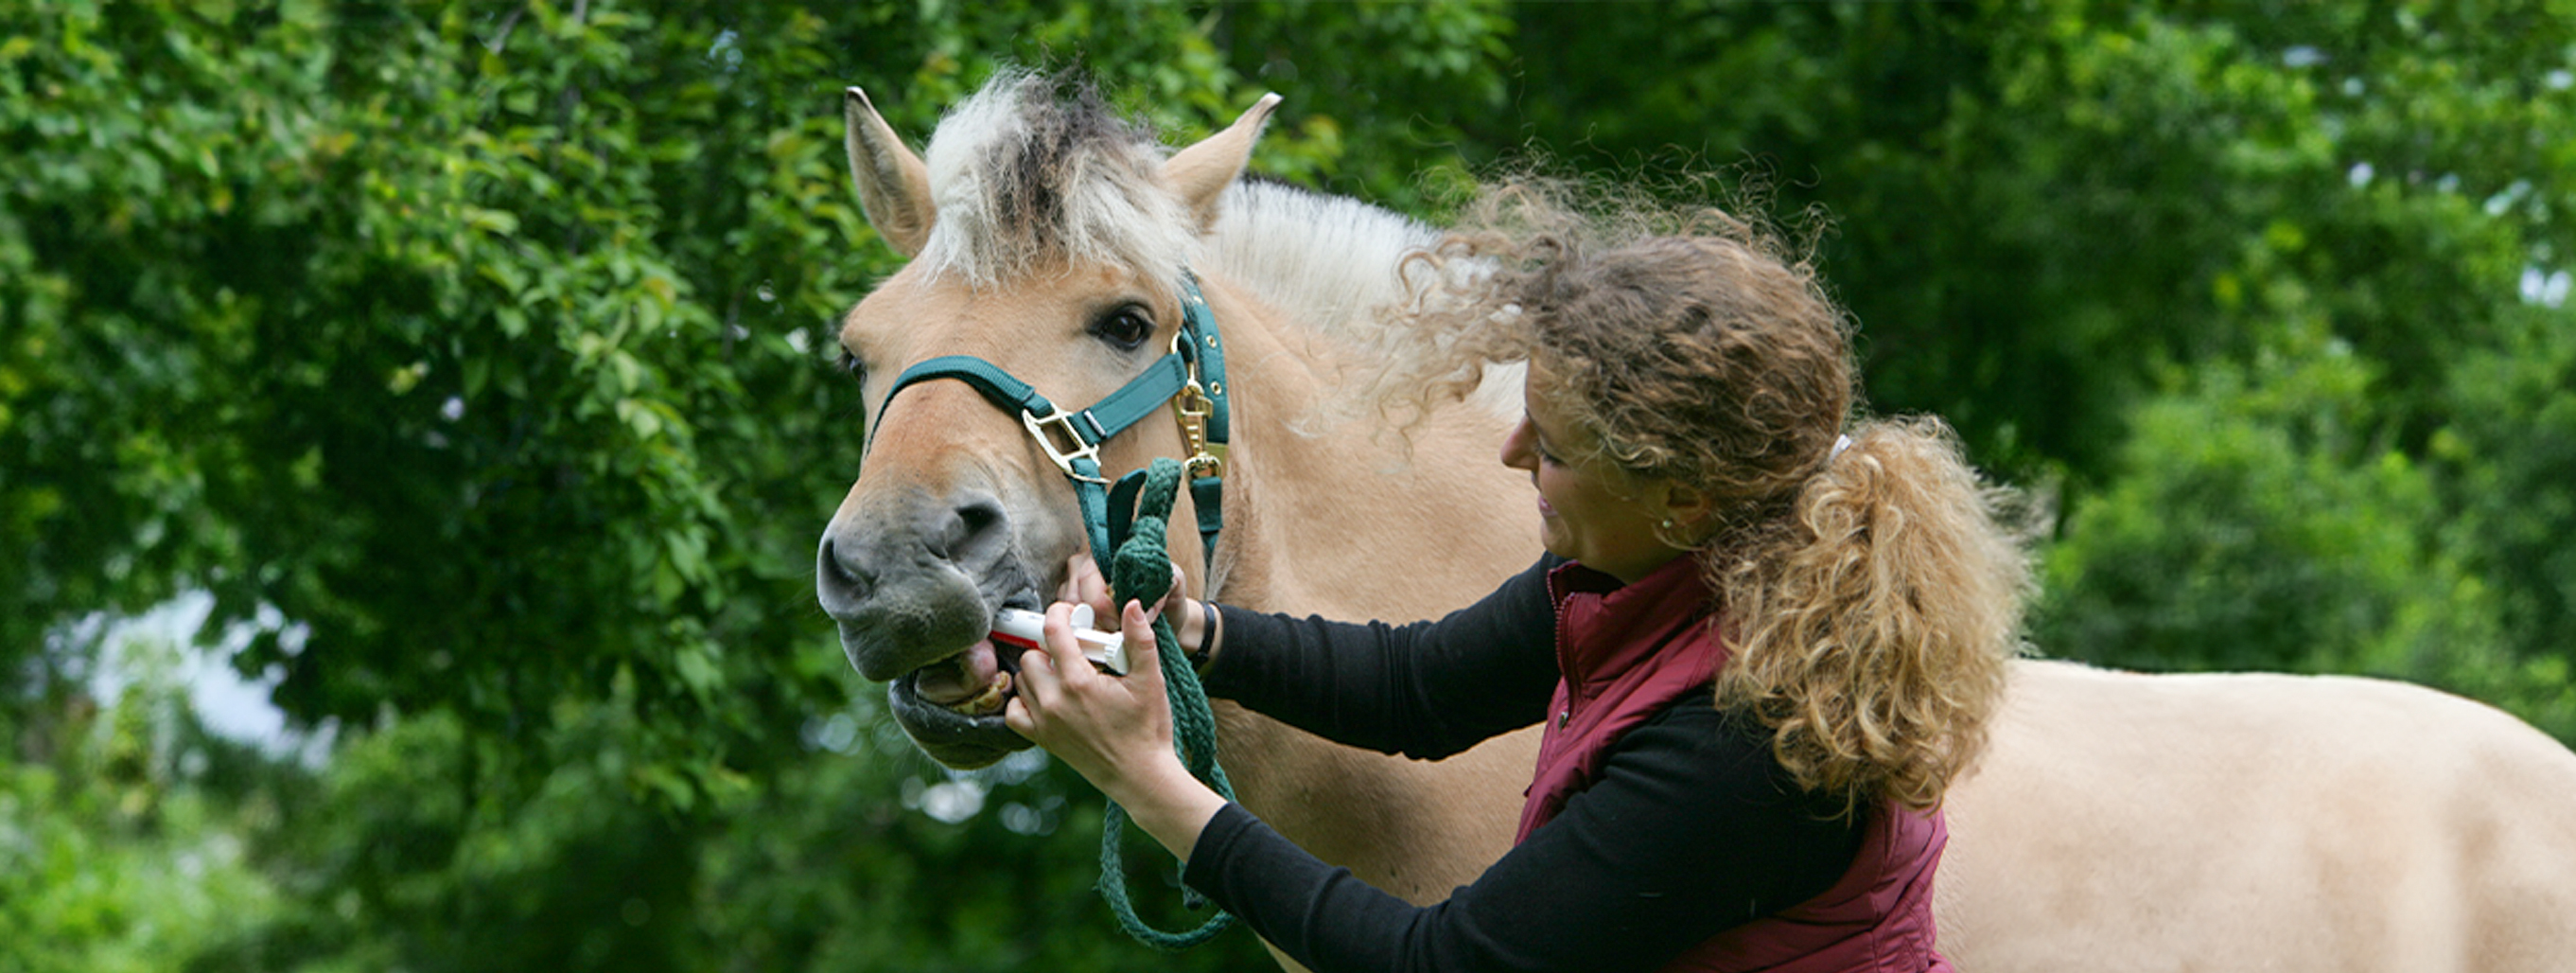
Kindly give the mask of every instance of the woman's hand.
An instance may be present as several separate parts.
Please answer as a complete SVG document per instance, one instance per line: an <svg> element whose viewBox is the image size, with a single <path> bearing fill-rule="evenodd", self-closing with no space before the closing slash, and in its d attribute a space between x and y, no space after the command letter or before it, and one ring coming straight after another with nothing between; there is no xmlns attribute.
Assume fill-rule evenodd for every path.
<svg viewBox="0 0 2576 973"><path fill-rule="evenodd" d="M1051 752L1127 809L1137 824L1185 861L1205 823L1223 806L1225 800L1189 774L1174 750L1170 706L1149 614L1138 601L1129 601L1120 617L1132 672L1123 678L1097 671L1081 654L1070 628L1071 602L1059 602L1049 607L1043 629L1045 649L1022 653L1016 692L1003 715L1009 728Z"/></svg>
<svg viewBox="0 0 2576 973"><path fill-rule="evenodd" d="M1208 611L1205 605L1187 597L1187 576L1174 564L1172 586L1158 609L1171 619L1179 646L1186 653L1199 652L1206 638ZM1056 600L1092 606L1094 619L1104 620L1113 617L1112 596L1108 582L1087 554L1077 553L1070 558L1065 582L1060 587Z"/></svg>
<svg viewBox="0 0 2576 973"><path fill-rule="evenodd" d="M1124 678L1097 671L1081 654L1071 631L1071 603L1059 602L1049 607L1043 630L1044 649L1022 653L1015 697L1003 713L1008 727L1053 753L1114 798L1118 790L1113 785L1146 770L1157 760L1174 759L1172 720L1151 623L1153 615L1131 600L1121 619L1131 672Z"/></svg>

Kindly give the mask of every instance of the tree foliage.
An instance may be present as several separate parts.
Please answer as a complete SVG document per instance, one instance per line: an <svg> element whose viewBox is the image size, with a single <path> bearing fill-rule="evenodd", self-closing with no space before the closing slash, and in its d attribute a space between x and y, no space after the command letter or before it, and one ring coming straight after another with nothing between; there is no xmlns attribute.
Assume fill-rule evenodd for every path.
<svg viewBox="0 0 2576 973"><path fill-rule="evenodd" d="M1098 798L1059 769L1023 764L960 778L912 757L844 664L809 589L813 534L856 471L856 404L823 361L836 316L898 262L860 218L840 159L840 88L858 84L912 138L1000 65L1081 66L1122 106L1183 140L1223 125L1265 89L1288 97L1255 156L1256 171L1427 213L1461 175L1526 158L1616 183L1718 169L1776 213L1825 212L1824 273L1860 318L1874 407L1950 417L1983 461L2058 498L2038 644L2050 653L2147 668L2257 667L2382 673L2464 690L2576 739L2576 679L2561 641L2576 612L2576 349L2568 300L2576 15L2564 2L1762 4L920 2L674 4L593 0L0 2L0 549L0 667L15 688L0 714L0 963L46 968L196 968L1103 969L1134 965L1085 887ZM318 774L204 741L134 756L143 725L87 700L98 624L195 590L250 643L231 660L303 726L340 726L346 742ZM1257 963L1248 936L1178 964ZM242 850L185 874L170 865L226 839ZM175 773L188 751L225 771Z"/></svg>

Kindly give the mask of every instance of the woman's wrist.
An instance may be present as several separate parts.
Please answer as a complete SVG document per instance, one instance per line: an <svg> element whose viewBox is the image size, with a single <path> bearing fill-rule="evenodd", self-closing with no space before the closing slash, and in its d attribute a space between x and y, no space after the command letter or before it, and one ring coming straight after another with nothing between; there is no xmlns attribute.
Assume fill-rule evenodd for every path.
<svg viewBox="0 0 2576 973"><path fill-rule="evenodd" d="M1188 772L1177 756L1166 751L1161 759L1135 773L1124 775L1104 792L1126 811L1135 824L1167 848L1174 856L1186 862L1201 832L1227 801Z"/></svg>
<svg viewBox="0 0 2576 973"><path fill-rule="evenodd" d="M1207 635L1208 624L1207 615L1209 610L1206 604L1196 599L1182 598L1182 608L1176 621L1175 637L1183 653L1195 655L1203 646Z"/></svg>
<svg viewBox="0 0 2576 973"><path fill-rule="evenodd" d="M1214 603L1189 600L1183 630L1175 634L1184 656L1195 672L1205 673L1222 641L1223 627L1223 616Z"/></svg>

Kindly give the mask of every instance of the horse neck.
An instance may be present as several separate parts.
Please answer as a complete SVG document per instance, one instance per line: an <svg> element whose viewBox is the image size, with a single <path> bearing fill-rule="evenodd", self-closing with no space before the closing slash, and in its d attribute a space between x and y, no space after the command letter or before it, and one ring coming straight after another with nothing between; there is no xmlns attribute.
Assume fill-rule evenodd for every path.
<svg viewBox="0 0 2576 973"><path fill-rule="evenodd" d="M1229 384L1235 407L1225 530L1213 576L1212 596L1237 607L1351 619L1402 621L1431 617L1471 603L1537 556L1536 519L1528 484L1492 456L1504 429L1496 412L1452 408L1416 433L1409 455L1355 420L1309 435L1293 427L1334 392L1337 366L1328 337L1278 314L1240 288L1218 283L1207 293L1227 333ZM1509 846L1517 818L1515 796L1527 783L1536 737L1524 731L1438 762L1415 762L1341 747L1222 702L1217 708L1222 751L1243 805L1322 859L1348 867L1363 880L1413 902L1428 903L1469 882Z"/></svg>
<svg viewBox="0 0 2576 973"><path fill-rule="evenodd" d="M1225 535L1213 576L1219 598L1249 608L1395 621L1434 617L1472 602L1535 557L1539 549L1526 480L1494 458L1506 426L1498 414L1468 404L1447 408L1412 433L1409 450L1393 435L1375 435L1360 419L1344 420L1313 433L1296 427L1336 392L1343 352L1329 340L1254 300L1245 289L1219 282L1209 296L1226 322L1234 430Z"/></svg>

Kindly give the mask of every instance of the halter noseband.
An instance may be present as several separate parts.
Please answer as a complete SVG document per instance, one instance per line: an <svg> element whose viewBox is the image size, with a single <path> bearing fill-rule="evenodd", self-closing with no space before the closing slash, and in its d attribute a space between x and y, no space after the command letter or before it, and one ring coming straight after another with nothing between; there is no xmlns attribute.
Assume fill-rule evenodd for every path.
<svg viewBox="0 0 2576 973"><path fill-rule="evenodd" d="M895 396L915 383L937 379L965 381L1001 410L1016 413L1034 440L1072 483L1094 557L1106 558L1126 532L1145 471L1129 471L1113 488L1100 469L1097 450L1103 443L1145 418L1168 401L1172 403L1188 455L1184 461L1205 555L1211 565L1221 525L1222 476L1230 433L1222 351L1213 316L1191 271L1182 269L1180 291L1183 319L1168 353L1094 406L1068 413L999 367L974 356L939 356L917 363L901 373L876 412L880 426Z"/></svg>

